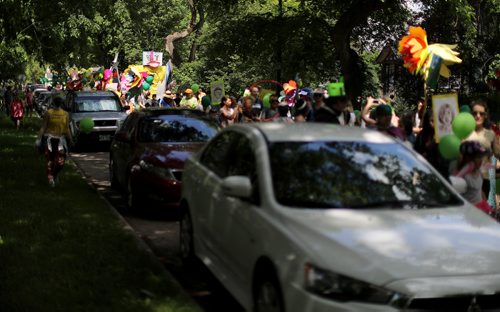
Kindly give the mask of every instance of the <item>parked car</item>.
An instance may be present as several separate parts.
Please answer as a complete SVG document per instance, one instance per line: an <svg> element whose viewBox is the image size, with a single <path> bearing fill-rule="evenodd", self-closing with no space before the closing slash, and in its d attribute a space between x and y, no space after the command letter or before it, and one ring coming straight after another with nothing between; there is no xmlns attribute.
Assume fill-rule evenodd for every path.
<svg viewBox="0 0 500 312"><path fill-rule="evenodd" d="M126 111L129 107L122 107L119 100L118 96L114 93L110 91L79 91L75 92L69 92L66 97L65 107L70 113L70 127L73 137L77 138L77 147L88 146L91 144L102 143L108 146L111 142L113 136L119 125L127 116ZM79 123L84 118L91 118L94 123L94 127L90 133L81 132L79 128Z"/></svg>
<svg viewBox="0 0 500 312"><path fill-rule="evenodd" d="M202 151L187 160L183 177L180 231L180 250L183 258L198 257L247 311L479 311L500 308L500 225L489 216L465 201L456 190L421 157L407 147L376 131L322 124L267 124L236 124L221 131Z"/></svg>
<svg viewBox="0 0 500 312"><path fill-rule="evenodd" d="M50 92L47 89L43 88L38 88L33 91L33 103L35 111L38 113L39 110L37 106L38 104L40 94L44 92Z"/></svg>
<svg viewBox="0 0 500 312"><path fill-rule="evenodd" d="M195 152L199 151L217 132L219 128L204 112L182 109L146 109L148 110L137 111L130 114L115 135L110 150L110 160L109 165L111 186L126 189L128 196L128 203L131 208L137 208L150 203L166 207L178 207L180 199L182 174L185 160Z"/></svg>
<svg viewBox="0 0 500 312"><path fill-rule="evenodd" d="M60 97L64 99L66 95L65 92L52 90L53 91L44 91L39 93L35 101L35 106L34 104L35 109L39 115L39 116L43 116L52 104L53 99L56 97Z"/></svg>

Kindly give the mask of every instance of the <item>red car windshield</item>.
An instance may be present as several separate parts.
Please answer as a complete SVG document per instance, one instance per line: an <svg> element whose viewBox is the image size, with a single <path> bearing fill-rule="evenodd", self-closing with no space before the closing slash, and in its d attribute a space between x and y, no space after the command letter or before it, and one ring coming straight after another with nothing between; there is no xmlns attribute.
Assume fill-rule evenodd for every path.
<svg viewBox="0 0 500 312"><path fill-rule="evenodd" d="M167 115L163 116L147 117L140 122L138 132L138 141L146 143L155 142L155 143L166 142L177 142L181 143L190 142L206 142L216 135L218 127L212 122L190 117L175 115Z"/></svg>

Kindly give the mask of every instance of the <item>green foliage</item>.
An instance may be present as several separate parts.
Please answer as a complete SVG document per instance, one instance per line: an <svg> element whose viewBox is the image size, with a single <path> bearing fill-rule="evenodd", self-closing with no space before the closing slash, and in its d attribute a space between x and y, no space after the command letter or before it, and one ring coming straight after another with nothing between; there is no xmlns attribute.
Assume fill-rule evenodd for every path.
<svg viewBox="0 0 500 312"><path fill-rule="evenodd" d="M25 118L22 130L16 130L11 121L3 113L0 117L0 151L2 158L0 165L0 215L0 261L2 268L0 272L0 311L117 311L199 311L197 307L164 272L160 264L149 254L138 247L131 234L126 232L109 208L89 185L84 181L71 163L67 163L61 174L61 184L55 189L49 188L45 175L45 166L43 157L36 153L33 146L40 119Z"/></svg>
<svg viewBox="0 0 500 312"><path fill-rule="evenodd" d="M375 60L379 54L375 52L366 52L361 55L362 59L362 64L360 65L362 69L363 75L362 79L365 87L361 97L365 98L369 96L377 96L381 87L381 83L379 78L380 66L379 64L375 64Z"/></svg>
<svg viewBox="0 0 500 312"><path fill-rule="evenodd" d="M315 86L340 78L340 63L334 47L336 35L333 31L337 22L350 8L359 6L361 0L249 0L199 0L198 4L206 14L204 28L175 43L176 65L173 78L180 84L194 81L205 85L214 80L225 79L229 92L237 92L245 86L262 79L277 79L284 82L299 76L306 85ZM191 17L186 0L149 1L139 0L99 0L81 1L73 0L54 2L22 0L4 0L0 14L0 54L1 80L12 79L25 72L30 79L37 76L45 65L62 69L74 65L81 67L109 65L116 52L120 52L120 66L124 68L132 63L140 63L143 50L164 51L165 37L173 32L185 29ZM380 67L373 65L373 59L388 41L395 47L409 25L421 24L428 32L429 42L456 43L464 63L452 67L452 83L461 83L465 91L482 91L485 86L484 82L496 63L490 60L500 53L498 46L500 39L500 2L496 0L421 0L421 9L412 12L404 0L375 0L385 9L373 11L367 20L354 28L349 39L353 54L361 57L358 64L362 71L357 80L362 83L362 95L375 94L379 84ZM415 78L405 76L405 81L396 81L400 101L413 103L417 96Z"/></svg>

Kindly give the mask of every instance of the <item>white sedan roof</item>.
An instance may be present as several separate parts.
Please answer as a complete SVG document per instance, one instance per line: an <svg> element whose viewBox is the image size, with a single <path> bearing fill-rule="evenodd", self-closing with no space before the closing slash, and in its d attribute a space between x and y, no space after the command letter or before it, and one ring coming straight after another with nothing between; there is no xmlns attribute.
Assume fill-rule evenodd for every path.
<svg viewBox="0 0 500 312"><path fill-rule="evenodd" d="M363 129L358 127L345 127L331 124L321 123L298 123L290 124L269 122L271 123L251 123L234 125L237 127L250 127L259 129L264 134L268 141L273 142L282 142L286 141L295 142L326 141L361 141L375 143L394 143L393 139L386 135L374 130Z"/></svg>

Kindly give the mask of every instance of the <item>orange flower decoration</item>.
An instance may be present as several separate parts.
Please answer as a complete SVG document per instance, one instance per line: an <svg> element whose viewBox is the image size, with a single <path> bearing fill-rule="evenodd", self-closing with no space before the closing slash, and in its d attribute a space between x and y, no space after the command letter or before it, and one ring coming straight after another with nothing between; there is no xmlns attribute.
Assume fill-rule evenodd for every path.
<svg viewBox="0 0 500 312"><path fill-rule="evenodd" d="M290 80L288 83L284 83L283 86L283 88L285 92L285 94L288 94L296 90L297 88L297 84L294 80Z"/></svg>
<svg viewBox="0 0 500 312"><path fill-rule="evenodd" d="M405 36L400 40L398 52L403 56L404 66L413 74L421 73L420 72L428 56L428 44L427 39L426 32L423 28L419 27L409 27L409 35Z"/></svg>

